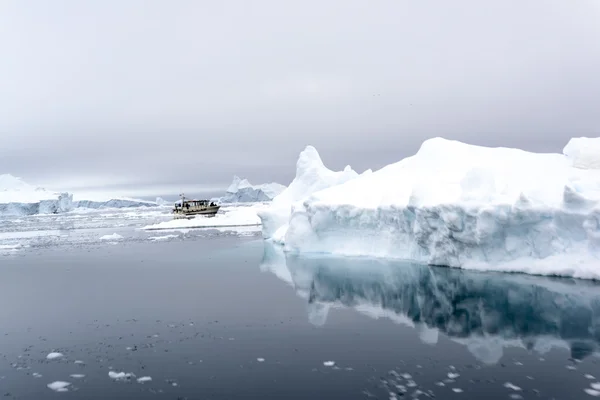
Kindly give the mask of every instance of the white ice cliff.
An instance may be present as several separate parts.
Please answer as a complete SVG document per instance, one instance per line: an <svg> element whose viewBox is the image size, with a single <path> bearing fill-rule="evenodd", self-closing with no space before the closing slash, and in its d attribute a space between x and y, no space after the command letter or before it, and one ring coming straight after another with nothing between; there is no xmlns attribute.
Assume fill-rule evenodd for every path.
<svg viewBox="0 0 600 400"><path fill-rule="evenodd" d="M246 179L242 179L237 176L234 176L233 181L226 191L226 195L216 200L217 200L221 203L237 203L260 202L270 201L284 190L286 186L276 183L270 183L258 185L253 185Z"/></svg>
<svg viewBox="0 0 600 400"><path fill-rule="evenodd" d="M513 347L525 348L542 354L554 348L568 349L575 360L600 353L600 285L594 282L508 274L472 272L440 267L431 267L395 260L304 255L283 252L282 247L266 241L261 269L272 273L293 287L297 294L307 302L308 321L318 326L324 325L333 309L341 307L350 308L375 319L386 318L400 325L417 329L422 342L436 346L439 333L465 346L481 363L494 364L500 361L506 348Z"/></svg>
<svg viewBox="0 0 600 400"><path fill-rule="evenodd" d="M402 259L428 264L474 269L506 271L600 279L600 138L573 138L561 154L538 154L510 148L486 148L438 138L424 141L417 154L385 167L378 171L341 182L314 188L311 183L321 181L318 173L308 175L303 171L324 169L315 149L311 149L312 158L301 154L296 178L287 190L273 200L272 207L261 214L264 236L269 239L277 228L283 227L276 235L288 252L325 253L354 256L369 256ZM297 182L302 182L302 187L295 191L292 201L283 197Z"/></svg>
<svg viewBox="0 0 600 400"><path fill-rule="evenodd" d="M151 206L158 206L153 202L127 198L113 197L107 196L90 199L83 197L74 199L72 194L65 192L50 191L43 188L33 186L25 182L20 178L7 174L2 174L0 177L0 215L28 215L61 213L71 211L78 208L117 208Z"/></svg>
<svg viewBox="0 0 600 400"><path fill-rule="evenodd" d="M65 212L71 210L73 206L73 202L72 195L68 193L61 193L49 191L43 188L33 186L26 183L21 178L15 177L9 174L0 174L0 215L22 215L47 214Z"/></svg>
<svg viewBox="0 0 600 400"><path fill-rule="evenodd" d="M307 146L300 154L299 158L296 165L296 176L289 186L273 199L272 203L265 209L258 213L262 223L263 237L270 238L280 239L287 229L287 225L290 219L291 210L296 203L301 202L313 193L348 181L355 178L359 175L348 166L342 171L336 172L329 169L324 165L316 149L311 146Z"/></svg>

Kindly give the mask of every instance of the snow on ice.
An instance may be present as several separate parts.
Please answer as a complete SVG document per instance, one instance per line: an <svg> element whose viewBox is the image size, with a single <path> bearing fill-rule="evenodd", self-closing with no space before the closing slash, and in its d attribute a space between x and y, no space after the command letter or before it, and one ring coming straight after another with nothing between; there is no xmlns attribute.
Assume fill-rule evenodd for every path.
<svg viewBox="0 0 600 400"><path fill-rule="evenodd" d="M221 204L236 203L261 202L270 201L284 190L286 186L276 183L271 183L259 185L253 185L246 179L242 179L235 175L233 181L226 191L226 195L217 199Z"/></svg>
<svg viewBox="0 0 600 400"><path fill-rule="evenodd" d="M435 137L424 142L416 154L372 173L368 172L359 176L348 167L343 172L334 172L325 168L316 150L310 146L302 152L297 164L296 177L289 187L273 200L272 205L260 213L264 238L284 243L286 251L302 253L331 253L348 256L367 256L402 259L427 264L483 270L492 270L600 279L600 138L577 138L570 141L561 154L538 154L510 148L486 148Z"/></svg>

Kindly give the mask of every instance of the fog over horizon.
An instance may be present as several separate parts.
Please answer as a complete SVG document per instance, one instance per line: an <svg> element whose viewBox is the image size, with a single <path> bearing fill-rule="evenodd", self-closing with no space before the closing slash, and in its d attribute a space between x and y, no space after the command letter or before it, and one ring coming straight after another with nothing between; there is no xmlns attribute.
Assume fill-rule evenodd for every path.
<svg viewBox="0 0 600 400"><path fill-rule="evenodd" d="M381 167L415 153L424 140L439 136L479 145L513 147L539 152L560 152L571 137L600 136L600 2L593 0L567 2L560 0L420 1L383 0L371 3L357 0L228 2L133 0L126 2L33 1L25 2L8 0L0 3L0 139L0 174L9 173L37 185L72 191L112 190L130 195L177 194L178 190L204 192L223 191L236 174L254 183L277 182L288 185L293 177L298 154L308 144L316 147L328 167L338 170L349 164L358 172Z"/></svg>

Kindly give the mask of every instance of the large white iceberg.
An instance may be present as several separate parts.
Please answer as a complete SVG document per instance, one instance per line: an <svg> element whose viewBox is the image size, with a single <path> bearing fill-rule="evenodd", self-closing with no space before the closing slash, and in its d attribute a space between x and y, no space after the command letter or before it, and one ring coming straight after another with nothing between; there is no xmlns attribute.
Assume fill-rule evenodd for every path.
<svg viewBox="0 0 600 400"><path fill-rule="evenodd" d="M600 138L584 138L572 139L561 154L538 154L510 148L486 148L438 138L424 141L417 154L373 172L320 191L308 190L295 196L304 200L296 203L290 216L281 215L280 227L289 223L289 228L279 234L289 252L328 253L353 256L370 256L403 259L429 264L474 269L509 271L600 279Z"/></svg>
<svg viewBox="0 0 600 400"><path fill-rule="evenodd" d="M296 165L296 174L295 178L288 187L275 197L270 205L258 213L261 220L263 236L266 238L275 238L280 239L286 231L292 210L295 205L314 193L327 188L344 183L357 177L359 175L348 166L342 171L337 172L329 169L324 165L316 149L311 146L307 146L300 154L299 158Z"/></svg>
<svg viewBox="0 0 600 400"><path fill-rule="evenodd" d="M237 203L260 202L270 201L279 194L286 188L285 186L277 183L270 183L258 185L253 185L246 179L242 179L238 176L234 176L233 181L226 191L226 195L218 199L217 200L221 203Z"/></svg>

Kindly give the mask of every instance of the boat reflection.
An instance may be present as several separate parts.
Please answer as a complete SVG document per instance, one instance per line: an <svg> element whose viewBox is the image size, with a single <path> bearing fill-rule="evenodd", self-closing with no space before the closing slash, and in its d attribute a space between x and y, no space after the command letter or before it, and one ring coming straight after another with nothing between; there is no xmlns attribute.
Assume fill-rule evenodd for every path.
<svg viewBox="0 0 600 400"><path fill-rule="evenodd" d="M315 325L324 325L331 307L348 307L376 318L387 317L395 322L418 328L422 342L436 344L439 332L454 341L464 344L479 361L489 364L498 363L506 347L516 346L533 350L543 354L555 346L569 349L573 358L581 359L598 352L600 340L600 285L591 281L547 278L514 274L484 273L374 259L304 256L284 254L279 246L266 242L261 270L271 272L294 288L297 294L307 300L309 319Z"/></svg>

